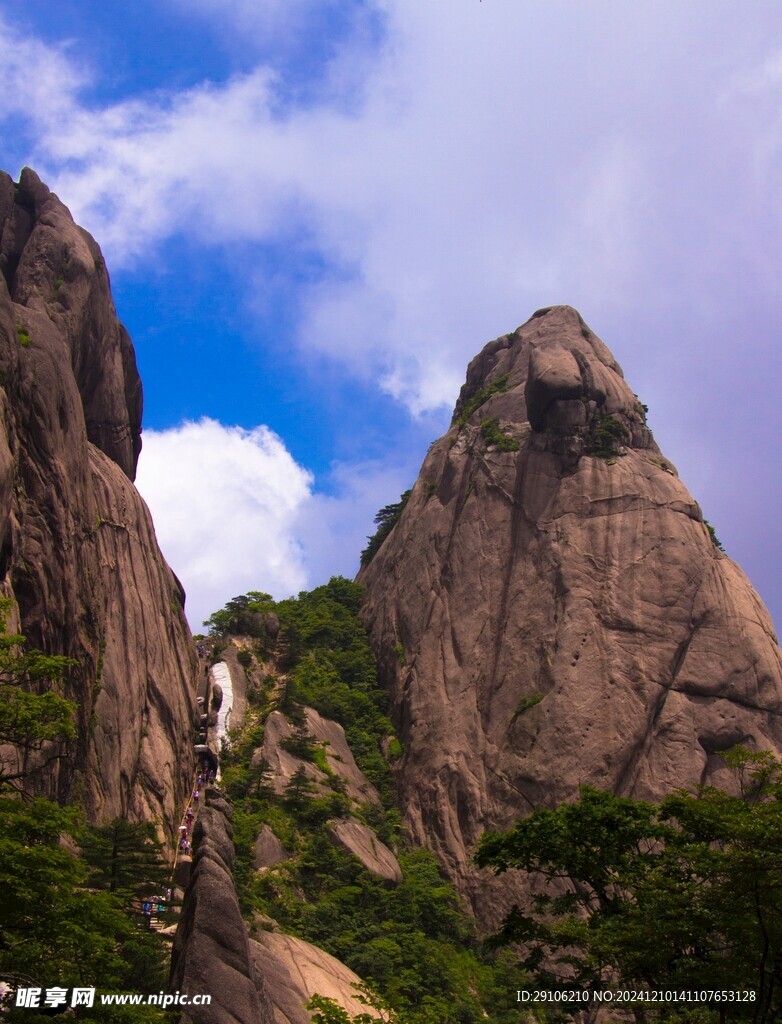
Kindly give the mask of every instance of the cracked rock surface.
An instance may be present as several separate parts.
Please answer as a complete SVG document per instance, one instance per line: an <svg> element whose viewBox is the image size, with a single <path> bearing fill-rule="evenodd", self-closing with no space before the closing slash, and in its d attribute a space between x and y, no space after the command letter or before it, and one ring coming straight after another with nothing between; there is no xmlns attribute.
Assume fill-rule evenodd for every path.
<svg viewBox="0 0 782 1024"><path fill-rule="evenodd" d="M59 752L66 756L33 780L32 788L42 795L79 802L93 821L123 817L162 821L171 837L195 766L189 724L195 720L196 660L183 610L184 592L158 548L149 511L132 483L140 448L142 393L131 341L116 316L101 251L88 233L75 225L68 210L28 168L17 183L0 172L0 591L15 600L12 628L19 627L34 647L75 659L67 678L65 695L78 703L78 738Z"/></svg>
<svg viewBox="0 0 782 1024"><path fill-rule="evenodd" d="M486 828L504 828L533 809L574 798L583 783L652 800L680 786L727 781L718 753L740 742L754 748L782 750L782 661L769 615L741 569L714 545L697 504L653 441L643 408L608 349L569 306L541 310L517 330L488 344L470 364L450 430L431 447L399 523L358 579L366 588L365 617L406 753L396 776L401 805L415 841L433 849L482 922L491 928L522 893L518 878L477 873L470 862L478 837ZM489 444L498 430L518 448Z"/></svg>

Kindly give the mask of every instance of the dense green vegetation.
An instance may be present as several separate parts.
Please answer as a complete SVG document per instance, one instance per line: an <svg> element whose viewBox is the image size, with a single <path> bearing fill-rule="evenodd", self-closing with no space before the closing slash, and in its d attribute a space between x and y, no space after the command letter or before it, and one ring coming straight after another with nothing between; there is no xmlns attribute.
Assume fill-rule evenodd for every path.
<svg viewBox="0 0 782 1024"><path fill-rule="evenodd" d="M541 896L526 914L514 906L507 918L501 940L524 945L533 988L560 988L700 991L704 989L753 993L742 1001L637 1006L637 1017L644 1020L751 1021L762 1024L778 1019L782 1003L782 765L771 755L738 749L725 757L742 789L738 797L706 786L693 793L681 791L656 804L635 801L585 787L578 802L535 812L504 834L487 833L480 844L477 863L503 871L513 866L553 882L549 895Z"/></svg>
<svg viewBox="0 0 782 1024"><path fill-rule="evenodd" d="M405 851L397 811L393 808L390 769L381 749L396 750L384 692L377 685L375 663L357 613L361 602L361 587L337 577L321 588L275 604L250 598L244 610L250 614L274 612L281 625L273 653L265 639L259 638L257 653L276 667L252 698L245 727L234 737L222 760L223 783L234 803L234 839L237 851L237 881L242 907L249 920L260 914L274 919L289 932L324 948L351 967L385 998L404 1024L469 1024L487 1020L502 1024L518 1019L515 991L518 979L509 954L482 950L450 884L445 881L433 856L424 850ZM342 723L358 765L381 794L382 808L348 799L342 779L328 769L324 750L307 732L303 710L306 705ZM317 789L302 768L292 777L284 795L273 795L267 765L255 753L263 738L263 721L272 709L282 710L295 728L285 747L324 770L326 782ZM397 849L404 880L396 887L369 873L356 858L334 844L327 823L351 815L372 827L382 841ZM253 843L267 824L291 854L291 859L259 875L252 868ZM337 1008L321 1005L324 1021L345 1019ZM211 618L212 629L223 620Z"/></svg>
<svg viewBox="0 0 782 1024"><path fill-rule="evenodd" d="M63 836L86 835L73 808L63 808L39 798L25 803L13 796L0 799L0 933L0 977L9 984L33 987L95 986L102 991L156 993L167 986L167 948L161 937L142 926L127 893L112 892L109 885L100 885L98 874L80 855L63 844ZM91 1009L80 1007L73 1011L75 1019L107 1021L158 1021L170 1019L153 1007L95 1007ZM8 1021L30 1020L30 1010L11 1008L4 1012Z"/></svg>
<svg viewBox="0 0 782 1024"><path fill-rule="evenodd" d="M361 598L361 588L347 579L336 577L318 589L275 603L268 595L256 592L234 599L205 622L213 636L226 636L237 619L252 626L246 632L258 638L257 653L260 658L272 656L282 681L272 696L277 676L267 676L265 691L253 694L256 725L273 708L279 708L293 723L300 724L303 706L311 707L343 726L356 761L370 781L387 797L390 793L390 772L380 749L383 738L392 736L393 729L387 713L388 697L378 685L375 661L358 614ZM271 640L264 634L263 617L271 613L277 617L280 627L279 637ZM238 771L246 741L238 740L238 752L225 768ZM250 745L257 741L258 728L250 734Z"/></svg>
<svg viewBox="0 0 782 1024"><path fill-rule="evenodd" d="M121 820L102 827L85 826L76 808L64 807L43 799L22 799L19 792L30 779L26 761L9 754L0 766L0 980L13 987L94 986L103 991L156 993L167 986L167 947L157 934L148 932L135 911L139 894L153 895L165 871L152 825L132 826ZM24 637L4 630L11 603L0 602L0 743L14 743L40 769L63 755L62 743L73 737L75 705L55 692L72 662L27 648ZM161 1021L171 1018L151 1007L95 1007L70 1010L71 1019L106 1021ZM4 1021L29 1021L32 1010L7 1005L14 997L7 995L2 1012Z"/></svg>

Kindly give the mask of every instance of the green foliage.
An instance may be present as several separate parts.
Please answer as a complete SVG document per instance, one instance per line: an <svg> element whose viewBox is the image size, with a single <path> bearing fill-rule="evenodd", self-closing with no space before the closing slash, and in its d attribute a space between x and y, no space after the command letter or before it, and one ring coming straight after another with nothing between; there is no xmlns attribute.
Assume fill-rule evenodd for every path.
<svg viewBox="0 0 782 1024"><path fill-rule="evenodd" d="M22 801L7 797L0 799L0 936L0 978L16 984L75 986L90 985L108 991L157 992L166 985L164 965L167 958L165 944L156 933L140 932L132 915L125 910L121 898L107 891L93 891L88 864L64 846L60 836L77 832L78 823L72 809L61 808L45 800ZM85 1012L88 1020L164 1020L164 1016L153 1008L134 1008L121 1015L113 1009L106 1015L98 1008ZM4 1018L11 1021L28 1019L29 1011L9 1009Z"/></svg>
<svg viewBox="0 0 782 1024"><path fill-rule="evenodd" d="M31 340L28 329L20 325L16 328L19 344L23 347L29 347Z"/></svg>
<svg viewBox="0 0 782 1024"><path fill-rule="evenodd" d="M629 437L627 429L617 418L610 414L597 414L593 420L588 441L588 453L611 462L615 461L620 452L621 446L627 443Z"/></svg>
<svg viewBox="0 0 782 1024"><path fill-rule="evenodd" d="M0 979L14 986L85 986L145 993L157 992L166 986L167 949L158 935L140 929L133 912L132 895L145 886L159 886L164 876L153 826L133 826L120 819L104 827L81 826L73 809L62 808L45 800L2 796L0 806ZM56 692L72 662L66 658L26 649L24 636L7 634L5 625L11 602L0 601L0 743L14 744L22 757L7 754L0 762L0 791L20 789L29 775L42 768L62 755L61 745L75 736L73 720L76 705ZM97 1008L75 1011L75 1017L108 1022L165 1020L167 1016L153 1007ZM27 1020L30 1011L10 1005L12 997L0 998L0 1015L10 1022ZM63 836L80 837L87 859L72 852L76 844L63 842Z"/></svg>
<svg viewBox="0 0 782 1024"><path fill-rule="evenodd" d="M238 651L237 658L239 664L246 669L250 667L253 661L253 655L249 650L243 649Z"/></svg>
<svg viewBox="0 0 782 1024"><path fill-rule="evenodd" d="M370 563L399 520L411 494L411 490L406 490L400 497L400 501L388 505L378 511L374 518L374 522L378 528L374 535L367 538L368 544L361 554L360 565L364 567Z"/></svg>
<svg viewBox="0 0 782 1024"><path fill-rule="evenodd" d="M400 759L403 755L404 749L402 744L396 737L392 737L388 744L388 756L393 761Z"/></svg>
<svg viewBox="0 0 782 1024"><path fill-rule="evenodd" d="M37 650L25 650L25 637L18 634L7 634L6 621L11 609L10 599L0 599L0 745L9 744L16 748L21 757L10 751L0 754L0 790L19 787L23 779L34 770L39 771L48 764L64 755L60 744L75 737L74 715L77 706L57 693L73 660L60 656L47 655ZM34 754L36 758L33 768L29 759Z"/></svg>
<svg viewBox="0 0 782 1024"><path fill-rule="evenodd" d="M306 723L303 722L295 728L291 735L281 740L280 745L283 749L302 759L310 761L314 761L317 748L317 742L307 728Z"/></svg>
<svg viewBox="0 0 782 1024"><path fill-rule="evenodd" d="M481 434L486 445L495 447L497 451L504 452L519 451L519 442L502 432L499 426L499 422L497 418L483 420L481 427Z"/></svg>
<svg viewBox="0 0 782 1024"><path fill-rule="evenodd" d="M78 832L81 854L90 869L89 886L113 892L127 901L146 895L152 895L166 886L169 870L164 858L162 845L157 837L154 824L148 822L132 823L120 817L102 825L87 824Z"/></svg>
<svg viewBox="0 0 782 1024"><path fill-rule="evenodd" d="M517 976L499 953L482 951L450 885L444 880L433 856L423 851L399 854L404 879L395 887L368 872L357 859L335 844L328 823L350 815L362 819L386 845L397 845L402 818L393 806L390 769L381 749L387 746L391 760L402 755L402 745L393 738L386 694L378 687L375 662L358 614L362 598L361 587L337 577L324 586L272 606L281 623L277 664L280 674L278 705L295 728L284 746L322 770L319 786L312 782L309 766L301 765L280 797L261 781L264 773L256 751L262 740L262 713L251 707L247 726L235 736L221 766L224 784L234 803L237 889L244 914L273 916L285 930L321 946L356 970L394 1009L403 1024L463 1024L485 1020L483 1007L487 1007L495 1024L516 1024L519 1016L514 1002ZM325 746L309 736L303 711L305 705L342 724L359 767L379 791L385 806L357 805L342 792L342 780L327 764ZM270 826L291 857L259 875L253 867L253 846L264 825ZM345 1013L321 998L311 1005L321 1021L343 1021Z"/></svg>
<svg viewBox="0 0 782 1024"><path fill-rule="evenodd" d="M708 521L704 519L703 522L709 534L712 543L719 551L724 553L724 548L717 535L714 527Z"/></svg>
<svg viewBox="0 0 782 1024"><path fill-rule="evenodd" d="M657 804L637 802L584 787L579 802L533 813L505 834L487 833L480 842L476 862L502 871L517 867L556 884L525 913L514 907L507 918L500 940L524 943L534 986L602 987L612 978L616 987L653 990L661 988L700 989L707 978L709 989L755 990L757 1001L723 1006L703 1006L700 1019L769 1022L782 1010L782 805L782 769L774 757L739 749L726 758L743 786L739 798L709 787L679 792ZM648 1019L667 1019L663 1009Z"/></svg>
<svg viewBox="0 0 782 1024"><path fill-rule="evenodd" d="M237 596L227 603L224 608L212 614L203 624L208 627L209 635L223 637L229 634L248 635L257 638L263 637L265 629L264 615L274 609L274 602L270 595L260 591L251 591L244 595Z"/></svg>
<svg viewBox="0 0 782 1024"><path fill-rule="evenodd" d="M307 1009L312 1011L312 1024L374 1024L378 1021L388 1024L401 1024L398 1017L383 999L364 986L354 985L356 1000L373 1010L373 1013L362 1012L351 1017L335 1000L317 994L313 996L307 1004Z"/></svg>
<svg viewBox="0 0 782 1024"><path fill-rule="evenodd" d="M264 601L267 611L273 611L280 620L280 668L284 673L277 706L296 727L295 736L285 742L301 745L300 755L311 761L316 758L316 747L304 728L303 707L308 706L343 726L352 751L361 770L380 792L386 806L391 805L391 783L388 765L381 751L381 742L394 731L388 716L388 697L378 685L375 660L358 614L362 599L362 587L342 577L334 577L324 586L277 603ZM225 784L232 799L239 800L246 794L247 771L242 767L262 741L262 726L255 725L234 740L234 748L222 764ZM265 707L260 699L252 708L252 722L258 723ZM248 603L238 598L229 603L233 607L251 608L252 594ZM221 613L217 613L208 620L219 625Z"/></svg>
<svg viewBox="0 0 782 1024"><path fill-rule="evenodd" d="M536 692L521 699L514 714L514 719L533 707L542 702L544 695L538 692Z"/></svg>
<svg viewBox="0 0 782 1024"><path fill-rule="evenodd" d="M378 685L375 660L367 639L366 632L357 614L362 600L362 587L338 576L314 591L278 603L274 609L280 620L282 637L288 650L280 666L288 673L280 708L294 721L297 709L308 706L343 725L353 754L362 771L384 796L386 806L390 804L391 785L388 766L381 752L381 740L394 732L388 716L388 696Z"/></svg>
<svg viewBox="0 0 782 1024"><path fill-rule="evenodd" d="M469 420L475 411L483 405L492 395L503 393L509 390L508 374L506 373L497 378L494 382L474 392L466 402L457 422L460 430Z"/></svg>
<svg viewBox="0 0 782 1024"><path fill-rule="evenodd" d="M252 900L254 908L277 918L287 930L321 947L347 964L380 993L404 1024L454 1024L485 1020L483 1006L489 1007L492 1021L502 1024L518 1021L515 999L517 972L511 973L509 962L499 954L481 949L473 934L471 921L461 912L453 886L444 880L434 857L423 849L399 856L404 881L393 887L365 871L355 859L333 844L324 825L312 827L300 837L297 859L254 879ZM318 1001L317 1008L325 1014L327 1009L336 1016L322 1016L323 1021L342 1021L334 1007Z"/></svg>

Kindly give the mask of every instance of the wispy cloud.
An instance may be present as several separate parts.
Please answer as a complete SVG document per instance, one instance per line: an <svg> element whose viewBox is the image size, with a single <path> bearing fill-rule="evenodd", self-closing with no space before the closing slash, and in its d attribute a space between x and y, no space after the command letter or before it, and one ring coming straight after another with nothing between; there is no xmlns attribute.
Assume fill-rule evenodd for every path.
<svg viewBox="0 0 782 1024"><path fill-rule="evenodd" d="M24 62L28 79L45 82L27 114L37 131L37 159L76 214L102 241L113 267L140 256L172 234L185 234L204 244L259 243L305 245L321 253L325 270L320 280L301 290L299 344L324 354L373 379L416 413L451 401L477 340L508 329L538 305L565 300L602 313L632 308L639 292L670 283L650 249L673 249L697 285L704 265L697 243L709 233L729 176L744 219L719 228L739 239L746 234L747 207L759 206L757 166L744 163L734 141L738 107L709 100L705 91L721 82L724 69L706 60L694 66L677 55L677 5L664 3L658 15L604 3L561 35L562 13L523 3L456 6L447 15L410 0L385 3L387 36L371 65L359 39L347 36L333 58L334 75L358 62L365 74L359 101L346 105L328 90L307 103L279 108L280 79L260 65L227 81L98 108L78 102L79 71L69 65L65 53L28 40L9 64L14 82ZM312 5L254 7L235 0L225 13L233 25L306 19ZM756 88L775 87L775 64L766 56ZM649 37L668 78L652 78ZM622 48L602 33L611 8ZM698 133L716 146L716 156L698 146ZM215 15L216 4L201 0L200 13ZM740 31L737 19L728 17L724 32ZM45 97L58 96L56 111L47 110ZM687 219L701 230L687 232Z"/></svg>
<svg viewBox="0 0 782 1024"><path fill-rule="evenodd" d="M89 73L80 63L67 41L58 46L47 45L34 37L26 36L14 27L0 12L0 87L3 97L0 121L19 114L39 130L62 119L69 123L78 106L78 93L89 82Z"/></svg>
<svg viewBox="0 0 782 1024"><path fill-rule="evenodd" d="M47 82L26 110L36 163L108 251L109 266L143 256L176 233L205 246L276 245L281 264L295 269L297 248L318 254L323 272L296 287L296 344L378 384L416 414L452 402L467 361L484 340L511 329L537 307L562 300L576 305L614 348L636 386L660 400L653 420L671 422L670 436L695 429L723 467L748 459L721 410L758 407L758 391L777 357L778 281L782 273L780 86L777 3L765 0L746 7L662 0L650 6L601 0L585 5L499 0L438 5L412 0L380 0L372 6L386 19L383 43L346 32L329 55L330 82L351 81L351 88L303 92L291 101L283 67L260 62L224 81L101 107L80 98L80 71L65 51L18 38L3 53L11 86L18 85L22 59L27 80ZM317 17L307 1L290 11L273 2L258 16L241 0L226 8L232 24L261 34L281 30L287 18ZM718 373L713 368L735 363L735 338L743 345L741 373ZM214 17L218 4L199 0L201 16ZM687 476L687 450L669 453ZM770 419L760 432L774 437ZM765 471L757 455L757 480Z"/></svg>

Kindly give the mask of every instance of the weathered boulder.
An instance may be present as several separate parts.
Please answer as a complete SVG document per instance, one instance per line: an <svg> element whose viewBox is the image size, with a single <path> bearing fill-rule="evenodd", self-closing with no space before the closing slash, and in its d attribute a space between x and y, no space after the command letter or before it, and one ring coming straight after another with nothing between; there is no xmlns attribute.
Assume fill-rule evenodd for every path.
<svg viewBox="0 0 782 1024"><path fill-rule="evenodd" d="M255 842L253 848L253 863L256 870L264 869L289 860L290 854L269 826L265 824Z"/></svg>
<svg viewBox="0 0 782 1024"><path fill-rule="evenodd" d="M223 699L223 690L221 684L213 680L211 688L211 710L218 713L221 708Z"/></svg>
<svg viewBox="0 0 782 1024"><path fill-rule="evenodd" d="M263 974L265 988L274 1010L274 1024L310 1024L311 1016L304 1006L315 993L334 1000L351 1016L364 1013L380 1019L380 1014L362 1004L356 997L356 986L361 986L361 979L340 961L318 948L302 940L276 932L261 932L257 940L250 940L251 953L256 969Z"/></svg>
<svg viewBox="0 0 782 1024"><path fill-rule="evenodd" d="M346 795L357 802L379 805L380 799L376 790L359 769L347 742L343 728L339 724L324 718L315 709L305 708L306 729L316 742L322 743L327 765L331 772L343 780ZM310 762L285 749L284 742L292 737L294 729L281 712L275 710L265 720L263 745L253 756L254 764L264 757L269 766L273 789L278 795L283 794L296 771L303 768L307 777L315 786L318 791L326 792L330 789L326 774Z"/></svg>
<svg viewBox="0 0 782 1024"><path fill-rule="evenodd" d="M335 842L357 858L370 873L395 884L402 880L402 873L398 860L391 850L380 841L372 829L355 819L351 818L331 821L328 825L329 831Z"/></svg>
<svg viewBox="0 0 782 1024"><path fill-rule="evenodd" d="M259 972L253 964L245 925L240 912L233 879L235 857L230 820L230 806L215 788L209 787L204 791L204 803L195 825L193 837L194 849L192 873L184 898L182 914L174 941L171 965L170 991L184 993L190 996L208 994L212 997L210 1006L190 1006L181 1018L182 1024L274 1024L275 1016L264 989L263 969Z"/></svg>
<svg viewBox="0 0 782 1024"><path fill-rule="evenodd" d="M172 836L193 768L190 727L193 721L196 662L183 612L184 592L159 551L148 509L132 484L140 448L142 394L132 346L115 313L105 266L97 245L32 171L24 170L18 185L0 172L0 587L18 604L14 615L33 646L75 659L66 683L66 695L78 703L78 739L62 751L65 757L29 782L35 793L80 801L93 819L118 816L163 820Z"/></svg>
<svg viewBox="0 0 782 1024"><path fill-rule="evenodd" d="M450 431L430 448L403 515L375 557L357 578L367 588L364 614L406 753L396 776L401 805L414 840L433 849L483 921L493 925L509 906L515 881L480 876L470 864L481 831L505 827L534 808L573 798L582 783L654 799L677 787L720 780L720 752L738 743L782 751L782 661L769 616L740 568L714 545L697 504L659 451L646 424L644 411L610 352L570 307L555 307L538 313L518 330L487 345L468 370Z"/></svg>

